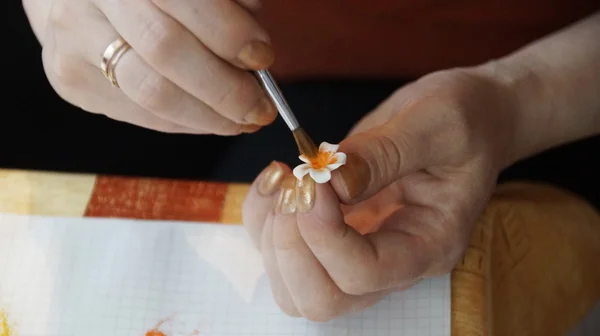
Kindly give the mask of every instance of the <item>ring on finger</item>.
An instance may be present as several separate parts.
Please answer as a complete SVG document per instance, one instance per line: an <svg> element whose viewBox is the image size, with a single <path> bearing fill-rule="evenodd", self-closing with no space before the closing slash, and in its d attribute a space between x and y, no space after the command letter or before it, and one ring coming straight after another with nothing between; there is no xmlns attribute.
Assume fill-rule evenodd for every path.
<svg viewBox="0 0 600 336"><path fill-rule="evenodd" d="M131 47L121 36L114 41L107 47L102 55L101 66L101 70L104 75L111 83L114 87L119 88L119 86L115 74L115 67L117 66L118 62L125 52L131 48Z"/></svg>

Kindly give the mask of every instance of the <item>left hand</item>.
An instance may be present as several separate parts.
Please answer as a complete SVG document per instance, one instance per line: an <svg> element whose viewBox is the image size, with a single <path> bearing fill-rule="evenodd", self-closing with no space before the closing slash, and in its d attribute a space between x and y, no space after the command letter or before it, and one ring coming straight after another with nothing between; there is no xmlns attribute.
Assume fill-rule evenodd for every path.
<svg viewBox="0 0 600 336"><path fill-rule="evenodd" d="M302 316L315 321L325 321L347 312L370 306L392 291L405 289L424 278L449 273L464 252L473 224L486 205L500 171L510 155L514 105L510 93L489 75L467 69L457 69L432 74L398 91L357 125L349 137L341 143L340 150L348 155L348 164L333 172L331 183L317 184L308 176L298 182L288 166L275 162L263 172L254 183L243 205L244 224L261 253L277 304L289 315Z"/></svg>

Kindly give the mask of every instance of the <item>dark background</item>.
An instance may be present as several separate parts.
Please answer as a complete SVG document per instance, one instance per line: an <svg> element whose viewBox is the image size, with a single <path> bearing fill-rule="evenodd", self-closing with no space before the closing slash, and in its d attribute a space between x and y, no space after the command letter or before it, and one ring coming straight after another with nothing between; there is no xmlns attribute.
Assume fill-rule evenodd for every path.
<svg viewBox="0 0 600 336"><path fill-rule="evenodd" d="M112 174L245 182L250 182L273 159L295 164L298 160L293 139L281 120L255 134L230 137L172 135L155 132L85 112L67 103L57 96L45 78L41 61L41 49L29 26L19 1L10 1L10 8L2 25L6 25L2 56L4 86L2 90L3 107L0 122L0 168L11 168ZM318 82L306 82L282 85L283 91L301 122L317 142L324 140L332 142L340 141L353 124L405 81L396 81ZM500 181L520 179L549 182L577 193L596 204L600 205L600 194L597 189L600 179L597 174L600 170L600 136L558 148L519 163L502 174Z"/></svg>

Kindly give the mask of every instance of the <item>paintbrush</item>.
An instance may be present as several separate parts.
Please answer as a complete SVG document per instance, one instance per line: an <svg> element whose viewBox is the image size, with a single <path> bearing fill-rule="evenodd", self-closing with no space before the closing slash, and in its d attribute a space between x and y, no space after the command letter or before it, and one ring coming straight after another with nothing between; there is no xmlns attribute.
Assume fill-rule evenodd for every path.
<svg viewBox="0 0 600 336"><path fill-rule="evenodd" d="M285 99L277 84L268 70L253 71L255 75L264 89L270 97L282 118L292 132L300 153L310 158L316 157L318 150L315 143L301 126Z"/></svg>

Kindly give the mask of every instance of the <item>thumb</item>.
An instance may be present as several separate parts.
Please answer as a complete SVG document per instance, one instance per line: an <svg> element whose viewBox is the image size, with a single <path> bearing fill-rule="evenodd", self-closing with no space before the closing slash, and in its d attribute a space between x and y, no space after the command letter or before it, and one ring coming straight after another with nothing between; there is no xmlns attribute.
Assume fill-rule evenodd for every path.
<svg viewBox="0 0 600 336"><path fill-rule="evenodd" d="M342 202L352 204L360 202L374 195L387 186L409 173L425 168L429 162L428 144L398 128L393 127L393 123L389 123L349 137L342 142L339 150L347 154L347 163L332 173L331 184Z"/></svg>

